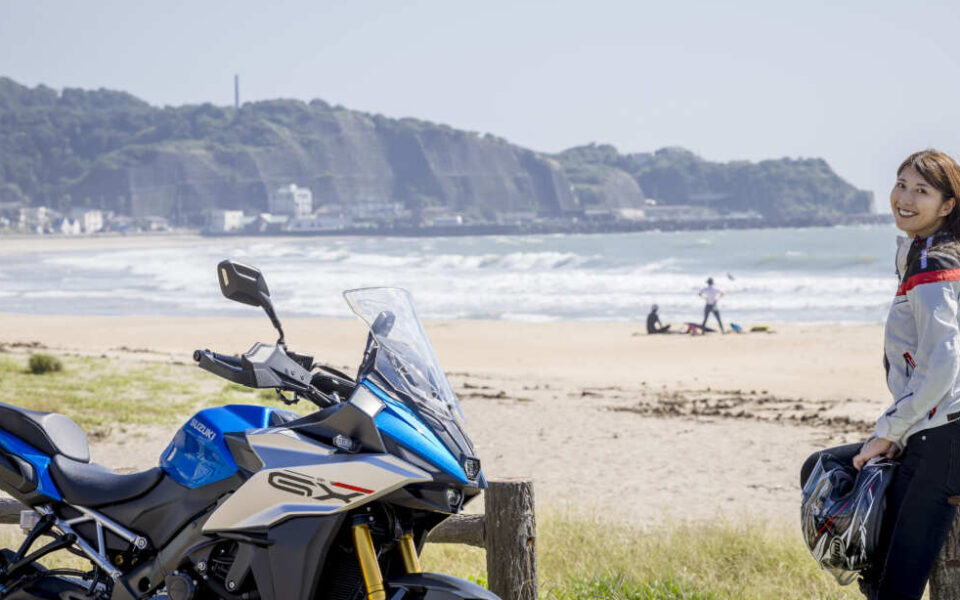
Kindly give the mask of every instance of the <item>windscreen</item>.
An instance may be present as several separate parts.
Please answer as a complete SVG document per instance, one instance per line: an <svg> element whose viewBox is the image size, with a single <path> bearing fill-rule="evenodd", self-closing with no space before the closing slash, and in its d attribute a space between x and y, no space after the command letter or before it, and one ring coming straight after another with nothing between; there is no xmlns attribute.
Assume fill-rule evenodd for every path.
<svg viewBox="0 0 960 600"><path fill-rule="evenodd" d="M351 308L368 326L376 347L376 356L372 368L394 389L417 403L420 408L434 417L445 420L457 420L463 417L457 399L437 359L414 308L411 295L404 289L380 287L344 291L344 297ZM358 373L358 379L362 379L367 373Z"/></svg>

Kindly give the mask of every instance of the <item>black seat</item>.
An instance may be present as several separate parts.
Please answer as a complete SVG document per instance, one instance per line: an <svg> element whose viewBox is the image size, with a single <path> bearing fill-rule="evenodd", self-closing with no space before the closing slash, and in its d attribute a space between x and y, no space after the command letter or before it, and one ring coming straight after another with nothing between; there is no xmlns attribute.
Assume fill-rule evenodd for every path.
<svg viewBox="0 0 960 600"><path fill-rule="evenodd" d="M161 480L163 473L161 469L155 468L132 474L119 474L99 464L75 461L57 454L51 462L50 471L53 480L62 494L64 500L69 503L90 508L122 502L142 495L151 490Z"/></svg>
<svg viewBox="0 0 960 600"><path fill-rule="evenodd" d="M90 460L89 449L86 437L82 429L68 417L57 413L49 413L25 409L0 402L0 429L16 436L43 452L51 456L59 454L74 460L86 463Z"/></svg>

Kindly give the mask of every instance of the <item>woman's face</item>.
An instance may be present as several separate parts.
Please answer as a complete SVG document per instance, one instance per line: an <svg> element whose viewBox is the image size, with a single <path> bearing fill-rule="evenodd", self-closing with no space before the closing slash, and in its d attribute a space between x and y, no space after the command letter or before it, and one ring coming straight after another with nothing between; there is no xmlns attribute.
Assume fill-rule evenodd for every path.
<svg viewBox="0 0 960 600"><path fill-rule="evenodd" d="M911 236L928 237L941 229L947 216L953 210L955 199L945 199L942 193L929 184L912 166L907 166L901 171L891 192L891 208L898 228Z"/></svg>

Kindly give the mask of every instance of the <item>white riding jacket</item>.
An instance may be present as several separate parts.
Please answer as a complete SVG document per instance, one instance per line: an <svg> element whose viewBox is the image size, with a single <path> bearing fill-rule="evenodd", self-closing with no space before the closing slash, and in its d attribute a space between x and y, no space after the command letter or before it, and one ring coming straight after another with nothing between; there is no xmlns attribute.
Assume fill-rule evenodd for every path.
<svg viewBox="0 0 960 600"><path fill-rule="evenodd" d="M925 239L898 238L897 269L900 283L886 321L884 348L884 362L888 387L895 400L876 422L876 436L892 441L904 448L910 436L920 431L952 422L960 417L960 317L957 312L960 295L960 243L948 233L941 232Z"/></svg>

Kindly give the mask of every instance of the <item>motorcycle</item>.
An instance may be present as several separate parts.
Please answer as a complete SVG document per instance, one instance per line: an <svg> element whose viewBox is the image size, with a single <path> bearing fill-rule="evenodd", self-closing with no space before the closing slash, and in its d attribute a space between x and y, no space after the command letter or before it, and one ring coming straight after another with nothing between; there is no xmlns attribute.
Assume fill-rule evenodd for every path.
<svg viewBox="0 0 960 600"><path fill-rule="evenodd" d="M201 409L180 428L160 458L159 468L123 475L91 462L84 432L66 416L29 410L0 403L0 488L27 506L20 518L26 537L18 549L0 549L0 599L175 600L212 599L235 600L497 600L497 596L474 583L443 574L423 572L418 558L428 532L451 514L457 514L487 486L481 464L463 427L459 403L433 352L407 291L393 288L367 288L343 292L349 307L370 329L356 378L288 349L263 276L253 267L227 260L216 266L220 286L225 298L264 309L280 336L275 344L258 343L238 357L198 349L193 356L200 368L244 387L273 389L285 403L312 402L318 410L302 417L288 410L247 404ZM38 561L57 550L67 550L89 561L89 571L47 568Z"/></svg>

